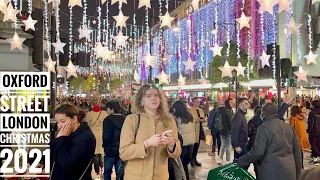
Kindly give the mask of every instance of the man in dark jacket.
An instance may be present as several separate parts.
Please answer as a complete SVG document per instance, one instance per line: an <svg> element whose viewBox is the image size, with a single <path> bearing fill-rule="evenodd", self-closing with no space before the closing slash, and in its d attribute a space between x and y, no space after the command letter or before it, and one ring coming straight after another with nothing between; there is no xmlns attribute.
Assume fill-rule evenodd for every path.
<svg viewBox="0 0 320 180"><path fill-rule="evenodd" d="M232 122L231 135L232 145L234 149L234 157L236 161L238 159L249 151L247 151L248 135L248 124L245 115L250 107L250 105L247 99L245 98L240 98L238 101L239 108L238 110L233 117Z"/></svg>
<svg viewBox="0 0 320 180"><path fill-rule="evenodd" d="M252 163L259 162L259 180L295 180L299 177L302 167L302 162L301 151L300 146L297 140L295 130L290 126L284 122L279 120L277 113L278 111L277 106L273 103L267 103L262 109L262 115L264 119L264 122L258 129L256 140L254 147L245 155L239 158L237 162L240 167L244 167L248 166Z"/></svg>
<svg viewBox="0 0 320 180"><path fill-rule="evenodd" d="M314 107L309 114L308 121L308 127L307 131L309 134L309 140L311 145L311 149L312 151L310 164L317 164L319 161L318 157L320 157L320 100L314 100L312 103L313 107Z"/></svg>
<svg viewBox="0 0 320 180"><path fill-rule="evenodd" d="M208 123L208 127L211 131L212 139L212 150L213 151L209 152L209 156L215 156L216 149L216 145L218 145L218 156L220 153L221 141L219 129L218 131L214 126L215 119L216 115L217 112L219 107L219 103L217 102L214 103L214 108L209 112Z"/></svg>
<svg viewBox="0 0 320 180"><path fill-rule="evenodd" d="M54 157L54 163L52 168L51 179L54 180L91 180L92 160L93 159L96 145L96 141L94 136L87 123L80 124L78 121L78 110L72 105L66 104L61 106L56 110L55 115L59 131L57 138L51 141L50 144L51 151Z"/></svg>

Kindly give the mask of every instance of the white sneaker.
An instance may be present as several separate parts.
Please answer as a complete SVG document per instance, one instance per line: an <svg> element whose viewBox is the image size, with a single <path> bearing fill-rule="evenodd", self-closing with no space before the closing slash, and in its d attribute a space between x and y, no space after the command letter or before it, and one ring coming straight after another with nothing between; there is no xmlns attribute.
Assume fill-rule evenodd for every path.
<svg viewBox="0 0 320 180"><path fill-rule="evenodd" d="M218 166L219 165L222 165L222 160L219 158L217 161Z"/></svg>

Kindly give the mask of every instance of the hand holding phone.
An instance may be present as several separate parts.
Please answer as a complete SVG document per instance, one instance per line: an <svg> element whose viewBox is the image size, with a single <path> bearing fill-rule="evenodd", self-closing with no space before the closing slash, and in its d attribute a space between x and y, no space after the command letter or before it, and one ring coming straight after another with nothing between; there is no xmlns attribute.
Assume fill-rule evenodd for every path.
<svg viewBox="0 0 320 180"><path fill-rule="evenodd" d="M171 134L172 133L172 129L170 130L165 131L162 135L162 137L166 136L167 134Z"/></svg>

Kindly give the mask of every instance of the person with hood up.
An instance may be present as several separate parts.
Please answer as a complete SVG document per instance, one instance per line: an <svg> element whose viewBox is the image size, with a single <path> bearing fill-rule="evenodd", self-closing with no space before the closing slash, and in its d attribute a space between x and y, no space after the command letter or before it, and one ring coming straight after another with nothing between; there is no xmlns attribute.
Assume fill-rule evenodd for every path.
<svg viewBox="0 0 320 180"><path fill-rule="evenodd" d="M307 131L309 134L309 139L311 146L312 153L311 154L312 159L310 163L313 164L317 164L320 156L320 100L316 100L312 102L313 107L314 107L309 114L308 119L308 127Z"/></svg>
<svg viewBox="0 0 320 180"><path fill-rule="evenodd" d="M118 170L120 165L121 165L122 161L119 156L119 151L120 139L121 131L123 124L125 120L125 116L120 113L121 111L120 103L117 101L112 100L108 102L107 101L106 108L109 115L110 116L107 116L103 122L103 145L105 154L104 161L104 179L107 180L111 180L112 169L114 165L115 167L117 179L119 178L119 174Z"/></svg>
<svg viewBox="0 0 320 180"><path fill-rule="evenodd" d="M98 176L99 177L103 168L102 153L103 155L102 138L102 130L103 120L108 116L107 112L102 110L100 106L100 104L97 99L95 99L91 101L93 105L92 111L88 112L85 117L83 121L88 123L88 125L91 129L96 139L96 147L94 161L94 169L97 177Z"/></svg>
<svg viewBox="0 0 320 180"><path fill-rule="evenodd" d="M55 118L57 122L58 130L58 134L56 139L51 140L50 145L51 153L53 156L53 162L51 176L51 180L91 180L91 167L94 155L96 144L95 136L92 132L87 123L79 123L78 118L79 113L75 106L68 104L64 104L59 107L55 112Z"/></svg>
<svg viewBox="0 0 320 180"><path fill-rule="evenodd" d="M289 124L295 129L298 141L300 145L302 156L302 164L303 162L303 150L310 149L311 147L308 138L305 125L305 118L306 120L305 114L304 114L299 106L293 106L291 109L291 115L290 119Z"/></svg>
<svg viewBox="0 0 320 180"><path fill-rule="evenodd" d="M286 123L280 120L278 116L278 110L277 106L273 103L268 103L263 106L261 111L264 122L263 124L259 126L254 147L246 154L239 158L237 162L240 167L247 167L252 163L259 162L259 180L295 180L299 178L302 167L301 149L296 137L296 134L293 128Z"/></svg>

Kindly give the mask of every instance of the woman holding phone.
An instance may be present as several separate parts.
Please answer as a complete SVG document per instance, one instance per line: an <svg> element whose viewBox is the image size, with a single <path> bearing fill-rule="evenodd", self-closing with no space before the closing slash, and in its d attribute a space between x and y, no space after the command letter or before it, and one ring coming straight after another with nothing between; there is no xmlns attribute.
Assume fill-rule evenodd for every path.
<svg viewBox="0 0 320 180"><path fill-rule="evenodd" d="M181 147L178 138L176 123L173 117L169 114L166 101L162 93L155 85L143 85L138 91L132 104L132 109L134 114L127 116L122 128L120 140L120 158L126 161L126 165L124 171L124 180L141 180L143 179L150 180L154 179L159 180L168 180L169 176L168 171L168 157L177 158L181 155Z"/></svg>

